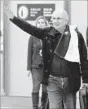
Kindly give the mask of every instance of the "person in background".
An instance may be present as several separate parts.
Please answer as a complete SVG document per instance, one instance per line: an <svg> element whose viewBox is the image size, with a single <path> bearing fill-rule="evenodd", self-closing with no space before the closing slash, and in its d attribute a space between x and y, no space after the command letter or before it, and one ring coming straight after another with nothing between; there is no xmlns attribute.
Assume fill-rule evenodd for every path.
<svg viewBox="0 0 88 109"><path fill-rule="evenodd" d="M42 49L42 40L32 36L30 36L28 43L28 55L27 64L28 76L31 72L32 76L33 86L32 95L33 109L38 109L39 107L39 93L41 82L43 78L43 72L44 74L43 69L43 64ZM48 98L47 89L46 85L42 85L42 89L41 104L40 109L48 109L49 107L48 108L49 104L47 102ZM42 28L41 29L46 27L47 25L48 27L48 23L46 19L44 18L46 17L40 16L36 19L36 25L38 28Z"/></svg>
<svg viewBox="0 0 88 109"><path fill-rule="evenodd" d="M44 73L44 77L41 83L47 85L49 100L50 105L50 109L62 109L64 104L64 109L75 109L76 107L75 103L76 99L76 94L80 87L81 81L80 83L81 76L82 74L82 78L84 85L88 86L88 69L87 54L87 50L85 44L84 39L81 33L78 31L77 30L75 26L72 26L68 25L69 17L68 18L68 13L63 9L59 9L54 11L51 17L51 20L53 25L49 27L42 29L38 28L34 26L15 16L14 15L8 8L5 8L4 11L9 18L11 22L18 26L20 28L24 31L40 39L42 39L43 45L43 57L44 67L43 69ZM80 68L81 66L81 70Z"/></svg>

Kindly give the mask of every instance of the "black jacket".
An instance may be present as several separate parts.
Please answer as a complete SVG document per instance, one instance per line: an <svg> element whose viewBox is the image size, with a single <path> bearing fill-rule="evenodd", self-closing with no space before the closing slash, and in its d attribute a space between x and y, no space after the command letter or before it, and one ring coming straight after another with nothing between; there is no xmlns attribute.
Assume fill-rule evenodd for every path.
<svg viewBox="0 0 88 109"><path fill-rule="evenodd" d="M11 21L24 31L40 39L42 39L43 43L43 53L44 69L44 80L42 82L43 84L47 84L47 81L49 76L51 72L51 67L54 54L54 51L55 47L54 49L53 44L56 39L55 34L56 36L57 31L52 27L47 28L43 29L40 29L34 26L33 26L26 22L16 17L12 18L14 19L10 19ZM78 35L79 44L79 48L80 56L81 64L79 65L78 63L72 62L68 62L68 66L71 73L72 74L68 77L70 90L71 92L75 92L79 90L80 86L80 79L81 73L82 71L83 82L88 83L88 67L87 56L87 52L83 37L82 36L79 31L76 31ZM63 54L62 51L62 49L60 49L60 53ZM80 71L80 67L81 65L81 69ZM62 44L63 46L63 43Z"/></svg>

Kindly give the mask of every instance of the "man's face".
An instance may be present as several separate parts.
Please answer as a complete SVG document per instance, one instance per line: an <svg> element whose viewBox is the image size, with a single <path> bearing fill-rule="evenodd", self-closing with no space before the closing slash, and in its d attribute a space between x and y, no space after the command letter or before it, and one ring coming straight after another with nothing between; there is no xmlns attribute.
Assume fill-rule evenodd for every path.
<svg viewBox="0 0 88 109"><path fill-rule="evenodd" d="M65 24L65 22L64 18L56 17L52 17L52 23L54 27L58 27Z"/></svg>
<svg viewBox="0 0 88 109"><path fill-rule="evenodd" d="M57 29L58 28L59 29L65 27L67 23L66 20L66 19L59 17L52 17L52 20L51 18L53 26Z"/></svg>
<svg viewBox="0 0 88 109"><path fill-rule="evenodd" d="M62 12L58 13L60 12L56 13L52 16L51 20L53 25L56 29L59 28L57 29L61 29L66 26L68 18L67 20L67 14L64 12Z"/></svg>

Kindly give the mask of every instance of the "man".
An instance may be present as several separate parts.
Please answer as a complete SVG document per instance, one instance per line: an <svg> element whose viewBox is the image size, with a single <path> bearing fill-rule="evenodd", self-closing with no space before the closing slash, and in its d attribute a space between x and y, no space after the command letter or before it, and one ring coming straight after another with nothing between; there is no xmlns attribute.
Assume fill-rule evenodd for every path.
<svg viewBox="0 0 88 109"><path fill-rule="evenodd" d="M29 24L21 19L18 18L14 16L12 12L11 12L7 9L5 9L5 12L8 16L11 21L23 30L28 33L38 38L42 39L43 43L43 52L44 70L44 78L42 82L42 84L44 84L48 85L48 91L50 104L50 108L53 109L62 109L64 104L64 108L67 109L75 109L76 93L79 90L80 86L80 75L81 77L80 68L81 65L82 76L83 78L83 82L84 82L86 86L88 82L88 67L87 69L88 64L86 60L87 58L87 53L85 44L83 38L81 34L75 27L76 26L68 26L68 22L69 20L67 12L64 10L57 10L52 14L51 19L53 25L54 26L43 29L40 29Z"/></svg>

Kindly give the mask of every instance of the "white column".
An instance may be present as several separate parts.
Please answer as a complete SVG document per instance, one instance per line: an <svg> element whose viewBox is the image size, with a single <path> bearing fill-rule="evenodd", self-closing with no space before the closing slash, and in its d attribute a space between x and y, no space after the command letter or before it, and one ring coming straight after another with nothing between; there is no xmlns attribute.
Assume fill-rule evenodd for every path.
<svg viewBox="0 0 88 109"><path fill-rule="evenodd" d="M4 88L5 94L6 95L8 95L9 91L9 79L10 81L9 76L10 78L9 73L10 66L9 65L10 57L9 53L10 54L9 40L9 20L3 11L3 82L2 83ZM6 5L4 6L9 6L9 0L3 0L3 6Z"/></svg>
<svg viewBox="0 0 88 109"><path fill-rule="evenodd" d="M0 54L1 58L0 56L1 60L1 76L0 74L1 80L1 91L0 95L5 95L4 89L3 78L4 78L3 73L3 52Z"/></svg>
<svg viewBox="0 0 88 109"><path fill-rule="evenodd" d="M3 8L2 10L3 6L3 2L1 0L0 2L0 32L1 30L0 39L0 70L1 68L0 73L0 81L1 79L0 84L0 95L5 95L4 88L4 84L3 83L4 79L2 78L4 78L3 73Z"/></svg>

